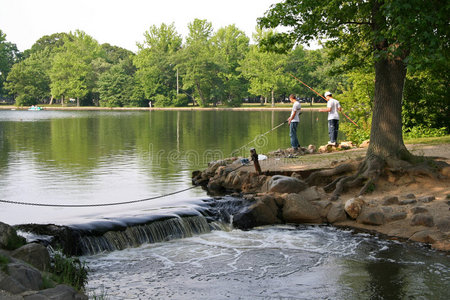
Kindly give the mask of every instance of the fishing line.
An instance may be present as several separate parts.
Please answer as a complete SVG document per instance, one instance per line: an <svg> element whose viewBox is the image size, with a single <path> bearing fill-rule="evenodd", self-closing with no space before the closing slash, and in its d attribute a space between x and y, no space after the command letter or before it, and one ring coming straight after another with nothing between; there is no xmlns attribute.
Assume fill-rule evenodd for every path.
<svg viewBox="0 0 450 300"><path fill-rule="evenodd" d="M276 126L264 133L255 137L253 140L246 144L236 150L232 151L232 153L238 152L242 149L255 142L259 139L263 137L269 133L275 130L283 125L288 122L287 120Z"/></svg>
<svg viewBox="0 0 450 300"><path fill-rule="evenodd" d="M316 91L305 83L290 73L288 73L289 75L301 83L315 93L322 98L328 102L328 100L323 96ZM345 113L341 111L342 114L350 121L355 125L358 127L359 127L353 120L348 117Z"/></svg>

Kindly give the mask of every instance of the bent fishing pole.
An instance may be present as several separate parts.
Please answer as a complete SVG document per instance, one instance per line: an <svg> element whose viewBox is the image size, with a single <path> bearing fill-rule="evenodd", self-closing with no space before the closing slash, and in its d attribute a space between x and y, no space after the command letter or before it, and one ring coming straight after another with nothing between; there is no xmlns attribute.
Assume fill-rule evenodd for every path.
<svg viewBox="0 0 450 300"><path fill-rule="evenodd" d="M288 73L289 75L301 83L315 93L322 98L328 102L328 100L323 96L316 91L305 83L293 75L294 74ZM355 125L358 127L359 127L353 120L348 117L345 113L341 111L342 114L350 121Z"/></svg>

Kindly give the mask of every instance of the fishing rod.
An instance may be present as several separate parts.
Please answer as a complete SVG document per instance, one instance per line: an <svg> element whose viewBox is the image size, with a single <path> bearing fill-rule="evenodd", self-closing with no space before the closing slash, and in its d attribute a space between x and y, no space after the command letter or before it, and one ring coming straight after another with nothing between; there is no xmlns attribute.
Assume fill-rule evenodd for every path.
<svg viewBox="0 0 450 300"><path fill-rule="evenodd" d="M288 74L301 83L315 93L322 98L328 102L328 99L327 99L312 88L302 81L290 73L288 73ZM348 117L345 113L341 111L342 114L350 121L355 125L358 127L359 127L353 120Z"/></svg>
<svg viewBox="0 0 450 300"><path fill-rule="evenodd" d="M242 149L254 142L258 140L258 139L275 130L283 125L288 122L286 119L285 121L276 126L264 133L255 137L255 138L248 143L246 144L231 153L238 152Z"/></svg>

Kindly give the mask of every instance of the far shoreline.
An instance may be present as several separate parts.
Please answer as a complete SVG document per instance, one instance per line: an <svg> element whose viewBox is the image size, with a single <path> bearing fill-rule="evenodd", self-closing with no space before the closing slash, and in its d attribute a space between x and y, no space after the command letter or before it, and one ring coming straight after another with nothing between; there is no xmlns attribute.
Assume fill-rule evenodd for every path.
<svg viewBox="0 0 450 300"><path fill-rule="evenodd" d="M49 107L43 106L41 110L54 111L291 111L291 107L196 107L129 107L97 107L93 106L67 107ZM0 105L0 110L16 110L27 111L31 106L22 106L4 105ZM312 107L302 107L302 110L307 111L317 111L322 107Z"/></svg>

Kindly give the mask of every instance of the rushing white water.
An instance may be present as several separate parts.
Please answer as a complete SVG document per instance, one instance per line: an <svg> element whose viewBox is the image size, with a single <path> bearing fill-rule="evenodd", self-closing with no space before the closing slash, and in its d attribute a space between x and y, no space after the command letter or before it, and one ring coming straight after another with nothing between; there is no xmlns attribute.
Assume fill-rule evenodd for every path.
<svg viewBox="0 0 450 300"><path fill-rule="evenodd" d="M423 253L424 249L411 248L396 242L381 240L368 235L357 234L328 227L308 227L276 226L247 231L217 231L189 238L154 244L147 244L140 247L83 257L91 270L89 284L90 294L106 295L107 299L370 299L385 299L420 298L446 299L450 292L441 288L450 278L450 263L438 254Z"/></svg>

